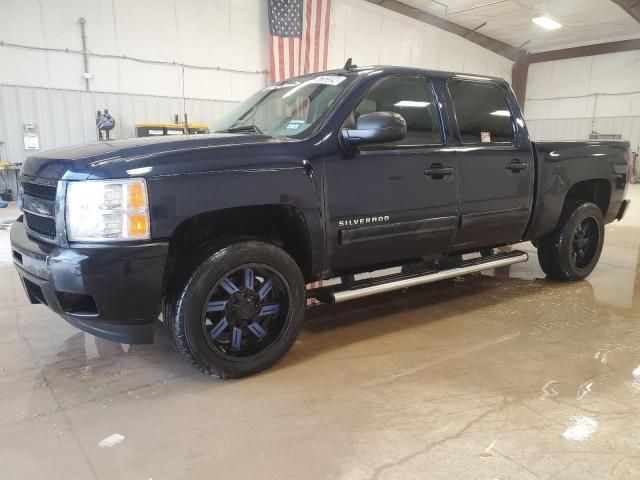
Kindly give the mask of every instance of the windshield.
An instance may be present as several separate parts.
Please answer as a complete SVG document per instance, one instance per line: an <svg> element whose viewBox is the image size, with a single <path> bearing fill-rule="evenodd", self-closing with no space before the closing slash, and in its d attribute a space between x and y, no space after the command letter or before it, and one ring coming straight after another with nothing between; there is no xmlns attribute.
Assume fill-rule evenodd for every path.
<svg viewBox="0 0 640 480"><path fill-rule="evenodd" d="M327 74L323 75L297 78L269 86L256 93L243 102L214 125L213 131L220 132L239 132L262 133L274 136L301 137L305 136L304 132L310 133L345 89L352 80L353 76Z"/></svg>

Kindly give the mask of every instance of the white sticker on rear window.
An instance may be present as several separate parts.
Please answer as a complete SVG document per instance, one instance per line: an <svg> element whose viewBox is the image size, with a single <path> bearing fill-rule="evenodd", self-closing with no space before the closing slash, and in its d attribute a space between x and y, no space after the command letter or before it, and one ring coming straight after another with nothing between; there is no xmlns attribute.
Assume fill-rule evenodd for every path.
<svg viewBox="0 0 640 480"><path fill-rule="evenodd" d="M334 86L339 84L347 78L343 76L333 75L322 75L312 78L309 83L314 84L319 84L332 85Z"/></svg>
<svg viewBox="0 0 640 480"><path fill-rule="evenodd" d="M286 127L286 129L293 130L298 130L303 123L304 125L304 120L291 120Z"/></svg>
<svg viewBox="0 0 640 480"><path fill-rule="evenodd" d="M491 141L491 139L490 132L481 132L481 142L484 143L490 143Z"/></svg>

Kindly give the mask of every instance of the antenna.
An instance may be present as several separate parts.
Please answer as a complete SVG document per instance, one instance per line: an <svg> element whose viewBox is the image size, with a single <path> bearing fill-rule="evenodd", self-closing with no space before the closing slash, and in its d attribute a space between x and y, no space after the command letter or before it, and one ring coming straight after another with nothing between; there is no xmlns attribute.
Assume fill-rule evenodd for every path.
<svg viewBox="0 0 640 480"><path fill-rule="evenodd" d="M349 57L346 62L343 68L346 70L357 68L357 65L356 65L352 63L352 59L353 58Z"/></svg>

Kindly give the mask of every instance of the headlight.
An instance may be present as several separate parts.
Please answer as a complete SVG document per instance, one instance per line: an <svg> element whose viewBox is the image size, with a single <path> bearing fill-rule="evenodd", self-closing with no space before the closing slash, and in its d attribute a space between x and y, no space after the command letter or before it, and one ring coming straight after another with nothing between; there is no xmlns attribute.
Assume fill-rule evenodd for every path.
<svg viewBox="0 0 640 480"><path fill-rule="evenodd" d="M142 179L127 179L125 180L102 180L72 181L68 183L66 197L66 216L67 236L70 241L120 241L150 239L150 230L146 182Z"/></svg>

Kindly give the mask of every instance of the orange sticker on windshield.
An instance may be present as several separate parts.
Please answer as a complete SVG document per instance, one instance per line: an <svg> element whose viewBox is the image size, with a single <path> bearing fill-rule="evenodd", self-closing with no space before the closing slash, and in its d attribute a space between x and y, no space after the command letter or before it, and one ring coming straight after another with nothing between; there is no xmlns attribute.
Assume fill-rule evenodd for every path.
<svg viewBox="0 0 640 480"><path fill-rule="evenodd" d="M491 141L490 132L481 132L481 142L484 143L490 143Z"/></svg>

